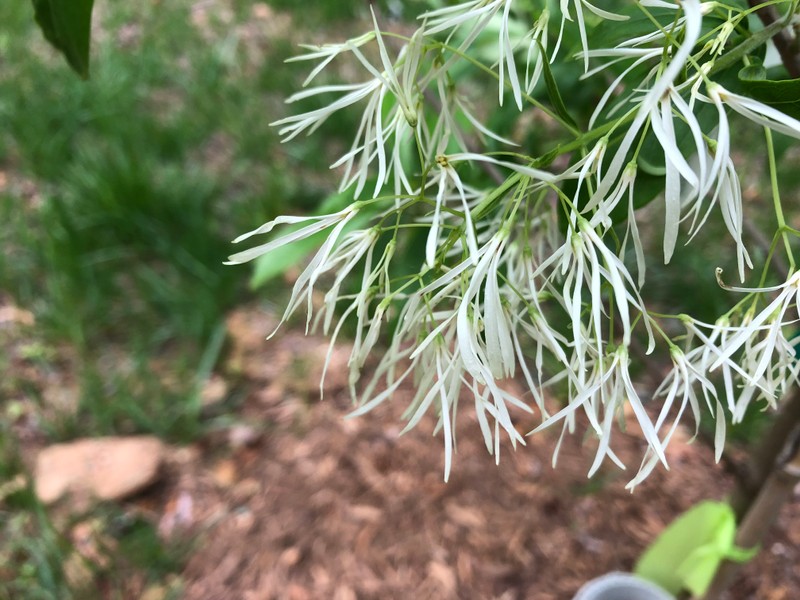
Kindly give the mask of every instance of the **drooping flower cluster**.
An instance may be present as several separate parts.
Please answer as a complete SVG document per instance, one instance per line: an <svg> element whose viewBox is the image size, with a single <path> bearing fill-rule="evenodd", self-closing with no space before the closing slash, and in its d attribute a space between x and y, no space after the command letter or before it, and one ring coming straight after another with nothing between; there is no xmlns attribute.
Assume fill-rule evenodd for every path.
<svg viewBox="0 0 800 600"><path fill-rule="evenodd" d="M308 86L335 60L349 56L364 70L363 82L310 87L288 99L290 103L331 96L330 104L276 121L285 142L314 130L343 109L364 111L351 146L332 166L342 171L341 189L352 193L353 203L332 214L278 218L235 240L289 226L283 235L230 257L230 263L243 263L327 230L327 237L297 279L283 320L299 309L336 342L345 321L355 321L355 337L349 363L351 389L361 415L390 399L403 384L416 389L406 414L409 429L433 412L445 441L445 479L453 461L457 406L470 397L488 450L499 458L502 437L524 445L519 419L535 432L559 424L563 434L586 428L597 442L591 475L608 459L625 468L613 449L612 434L621 419L640 430L647 449L631 486L638 484L660 463L667 466L666 448L684 415L691 414L696 427L705 413L717 420L715 441L718 458L724 446L726 417L739 422L753 401L775 404L800 370L787 330L798 320L798 274L776 287L728 288L749 295L714 325L683 315L654 317L643 302L648 255L640 235L638 174L655 172L643 147L657 148L664 190L657 201L664 215L663 262L669 262L678 243L692 239L717 210L731 237L741 282L754 266L743 235L745 208L731 153L731 130L745 120L800 140L800 123L777 108L725 88L722 65L741 65L753 43L731 44L733 30L745 28L749 12L720 2L641 0L614 14L583 0L561 0L558 15L551 15L544 0L531 22L530 3L511 0L472 0L423 13L412 36L382 31L374 13L372 32L336 45L310 46L297 60L318 62L304 83ZM501 110L539 113L562 138L540 155L530 156L508 136L495 132L479 115L489 107L469 99L475 75L494 74ZM581 65L587 82L614 73L582 130L571 115L550 66L557 63ZM674 366L650 397L632 381L631 362L646 360L657 346L667 350ZM589 30L637 16L652 29L604 47L591 48ZM671 339L663 321L682 324L683 332ZM513 394L512 378L525 383L527 394ZM381 356L361 382L367 358ZM315 301L314 289L324 289L323 304Z"/></svg>

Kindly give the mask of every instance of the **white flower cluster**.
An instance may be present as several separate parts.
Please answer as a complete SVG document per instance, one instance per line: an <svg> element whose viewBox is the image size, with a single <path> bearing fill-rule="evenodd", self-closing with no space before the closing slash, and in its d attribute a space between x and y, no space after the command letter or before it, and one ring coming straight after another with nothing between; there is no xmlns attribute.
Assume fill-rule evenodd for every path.
<svg viewBox="0 0 800 600"><path fill-rule="evenodd" d="M333 97L327 105L276 122L285 141L313 131L343 108L364 111L351 147L333 166L343 171L341 190L352 190L354 201L341 211L319 216L279 217L236 241L288 224L286 234L230 257L231 264L245 262L326 230L327 238L296 281L284 320L304 305L309 326L318 326L335 341L346 321L355 321L355 338L349 362L351 387L361 415L387 400L406 382L417 390L406 413L409 429L433 411L445 443L445 480L450 472L455 444L455 417L459 403L470 396L488 451L499 458L501 437L524 445L517 423L522 415L539 430L558 425L563 434L586 428L597 442L591 475L608 459L625 468L613 449L612 433L621 421L631 421L647 445L643 461L630 486L640 483L659 462L667 466L665 450L683 416L691 412L696 427L708 412L715 417L717 457L724 447L726 417L737 423L757 399L774 405L800 368L786 331L798 320L799 273L778 287L728 288L748 295L714 325L683 315L653 317L642 299L648 259L637 222L636 201L641 147L648 134L663 151L663 261L669 262L686 222L691 239L717 208L731 236L741 281L754 266L743 236L744 210L739 182L731 156L733 112L772 131L800 139L800 122L772 107L725 89L716 76L718 66L746 56L729 38L747 22L749 12L729 2L639 0L628 7L649 19L652 30L607 48L590 48L589 27L604 21L625 21L633 13L613 14L585 0L561 0L557 8L543 1L528 30L531 1L472 0L423 13L412 36L383 32L373 14L373 31L344 43L306 47L307 53L294 59L317 62L304 84L308 87L333 60L350 55L364 71L364 82L310 87L288 99L293 103L312 97ZM499 104L505 110L539 111L564 132L566 141L544 156L527 156L510 140L489 130L462 89L465 70L496 77ZM561 108L556 93L545 103L534 92L554 86L550 65L577 60L584 65L585 79L615 73L583 131ZM658 345L668 351L674 365L652 397L645 398L630 376L631 360L644 360ZM471 53L494 43L493 64ZM524 380L528 392L520 397L511 392L510 379ZM569 36L581 42L577 56L564 56ZM362 370L370 355L381 357L360 385ZM312 294L324 282L324 305ZM636 277L626 264L632 245ZM399 255L420 257L411 268ZM673 339L666 333L679 325L683 332ZM776 240L791 230L783 224Z"/></svg>

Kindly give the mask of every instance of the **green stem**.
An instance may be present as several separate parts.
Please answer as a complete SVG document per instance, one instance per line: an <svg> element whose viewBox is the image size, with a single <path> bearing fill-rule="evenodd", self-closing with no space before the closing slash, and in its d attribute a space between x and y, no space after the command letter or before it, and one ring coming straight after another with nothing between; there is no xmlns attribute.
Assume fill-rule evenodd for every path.
<svg viewBox="0 0 800 600"><path fill-rule="evenodd" d="M768 127L764 128L767 146L770 175L770 182L772 187L773 203L779 230L781 234L789 263L790 271L794 273L795 267L795 263L789 240L787 233L787 224L784 216L780 199L780 191L778 183L777 167L771 131Z"/></svg>

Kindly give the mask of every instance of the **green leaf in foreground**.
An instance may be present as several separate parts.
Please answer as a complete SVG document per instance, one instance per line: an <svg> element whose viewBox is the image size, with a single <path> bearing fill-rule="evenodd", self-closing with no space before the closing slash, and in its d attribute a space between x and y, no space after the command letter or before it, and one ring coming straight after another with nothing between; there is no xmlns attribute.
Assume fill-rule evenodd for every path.
<svg viewBox="0 0 800 600"><path fill-rule="evenodd" d="M750 560L759 549L745 550L735 547L736 522L732 508L727 503L706 501L694 506L670 524L640 558L634 570L636 574L657 584L672 594L677 594L685 589L699 597L705 594L721 561L725 559L743 562Z"/></svg>
<svg viewBox="0 0 800 600"><path fill-rule="evenodd" d="M36 20L48 42L61 52L65 57L69 65L84 79L89 77L89 56L91 29L91 17L94 0L33 0Z"/></svg>

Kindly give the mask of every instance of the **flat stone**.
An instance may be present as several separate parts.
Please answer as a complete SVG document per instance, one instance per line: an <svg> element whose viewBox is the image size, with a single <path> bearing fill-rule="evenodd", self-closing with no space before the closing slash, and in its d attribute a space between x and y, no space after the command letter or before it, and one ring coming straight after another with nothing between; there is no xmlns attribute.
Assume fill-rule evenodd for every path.
<svg viewBox="0 0 800 600"><path fill-rule="evenodd" d="M69 494L79 497L91 497L101 500L119 500L129 496L153 483L159 477L159 470L165 453L163 444L158 438L151 436L113 437L85 439L51 446L41 451L37 458L35 473L35 489L40 500L48 505Z"/></svg>

